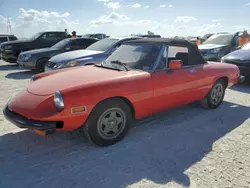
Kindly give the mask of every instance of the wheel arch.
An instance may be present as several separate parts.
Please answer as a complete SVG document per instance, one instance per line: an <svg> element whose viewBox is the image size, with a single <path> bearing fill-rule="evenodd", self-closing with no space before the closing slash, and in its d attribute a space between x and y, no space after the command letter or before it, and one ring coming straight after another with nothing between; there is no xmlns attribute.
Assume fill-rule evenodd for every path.
<svg viewBox="0 0 250 188"><path fill-rule="evenodd" d="M212 84L207 91L205 97L213 87L216 82L220 80L222 80L225 84L225 88L227 88L228 87L229 79L227 76L223 76L215 78Z"/></svg>
<svg viewBox="0 0 250 188"><path fill-rule="evenodd" d="M98 105L99 105L105 101L117 99L122 101L129 106L130 109L132 114L132 117L134 120L135 116L135 110L134 106L131 101L127 98L123 96L116 96L112 97L106 98L100 101L94 106L89 115L91 115Z"/></svg>
<svg viewBox="0 0 250 188"><path fill-rule="evenodd" d="M229 79L227 76L223 76L219 78L214 82L220 81L218 80L222 80L224 82L225 86L226 89L228 87Z"/></svg>
<svg viewBox="0 0 250 188"><path fill-rule="evenodd" d="M49 60L51 58L47 57L39 57L36 62L36 65L35 65L37 69L38 62L43 59L45 59Z"/></svg>

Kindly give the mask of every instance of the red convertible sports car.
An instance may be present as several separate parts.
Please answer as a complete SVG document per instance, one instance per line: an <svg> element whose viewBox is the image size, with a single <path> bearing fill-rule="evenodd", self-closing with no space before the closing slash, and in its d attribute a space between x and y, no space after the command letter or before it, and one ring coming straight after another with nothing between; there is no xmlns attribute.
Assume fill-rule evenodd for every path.
<svg viewBox="0 0 250 188"><path fill-rule="evenodd" d="M226 88L244 80L239 71L237 66L229 64L210 62L205 61L196 46L184 40L157 38L152 38L148 39L139 39L123 43L108 59L101 64L65 69L43 73L32 76L29 85L21 92L10 100L4 109L4 114L7 119L19 127L32 129L41 134L50 134L60 130L68 131L82 128L89 139L95 144L101 146L107 146L115 143L119 141L124 137L128 130L132 120L143 118L162 111L197 101L200 101L203 106L210 109L215 109L222 103Z"/></svg>

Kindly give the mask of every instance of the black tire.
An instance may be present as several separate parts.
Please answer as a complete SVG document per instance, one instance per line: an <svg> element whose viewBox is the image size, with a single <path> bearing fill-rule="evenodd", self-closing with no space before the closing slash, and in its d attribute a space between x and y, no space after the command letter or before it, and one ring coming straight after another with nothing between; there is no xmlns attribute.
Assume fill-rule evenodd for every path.
<svg viewBox="0 0 250 188"><path fill-rule="evenodd" d="M132 119L132 115L130 107L122 100L120 99L110 99L100 103L94 108L86 122L83 126L83 129L84 133L88 139L90 141L96 145L102 147L111 145L116 143L124 138L129 129ZM113 138L103 138L106 137L101 134L102 130L100 130L102 126L106 127L106 125L99 122L104 119L102 118L106 117L105 114L115 109L116 110L120 110L118 114L122 112L124 116L125 122L121 123L120 130ZM117 124L117 128L118 126L120 124Z"/></svg>
<svg viewBox="0 0 250 188"><path fill-rule="evenodd" d="M39 59L36 63L36 71L40 73L45 71L45 66L46 62L50 59L48 58L43 58Z"/></svg>
<svg viewBox="0 0 250 188"><path fill-rule="evenodd" d="M209 109L215 109L219 107L223 101L225 93L226 86L225 82L221 79L217 81L216 82L213 86L209 92L206 96L201 102L202 107ZM218 101L215 102L213 95L213 91L217 88L221 86L222 92L221 96Z"/></svg>
<svg viewBox="0 0 250 188"><path fill-rule="evenodd" d="M250 84L250 76L245 76L245 79L243 83L241 84Z"/></svg>

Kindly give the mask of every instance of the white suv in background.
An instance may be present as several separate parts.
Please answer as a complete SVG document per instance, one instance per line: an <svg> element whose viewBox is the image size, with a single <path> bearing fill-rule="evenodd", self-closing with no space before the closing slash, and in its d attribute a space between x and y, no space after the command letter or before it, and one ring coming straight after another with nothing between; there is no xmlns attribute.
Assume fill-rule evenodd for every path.
<svg viewBox="0 0 250 188"><path fill-rule="evenodd" d="M16 37L13 35L0 35L0 44L4 42L12 41L17 40L18 40L17 37Z"/></svg>

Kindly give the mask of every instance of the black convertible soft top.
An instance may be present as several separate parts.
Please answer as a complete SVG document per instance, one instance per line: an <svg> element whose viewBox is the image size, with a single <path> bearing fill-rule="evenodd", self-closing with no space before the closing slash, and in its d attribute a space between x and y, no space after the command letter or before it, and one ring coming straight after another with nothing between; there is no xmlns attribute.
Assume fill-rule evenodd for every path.
<svg viewBox="0 0 250 188"><path fill-rule="evenodd" d="M168 46L175 46L184 47L188 48L188 59L189 65L205 64L206 62L202 55L201 54L197 46L198 45L193 44L186 40L182 39L163 38L144 38L142 39L138 39L125 42L122 44L136 44L141 43L154 44L158 45L160 44Z"/></svg>

